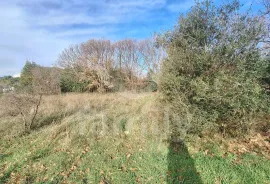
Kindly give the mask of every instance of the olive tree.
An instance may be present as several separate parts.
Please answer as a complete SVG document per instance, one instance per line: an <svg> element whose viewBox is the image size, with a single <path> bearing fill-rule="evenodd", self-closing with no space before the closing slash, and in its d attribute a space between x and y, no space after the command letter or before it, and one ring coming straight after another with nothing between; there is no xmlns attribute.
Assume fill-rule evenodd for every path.
<svg viewBox="0 0 270 184"><path fill-rule="evenodd" d="M248 131L252 121L266 107L266 101L263 88L261 87L260 82L265 65L264 60L261 59L259 44L267 33L263 22L259 16L250 15L249 12L240 13L241 6L239 1L235 0L217 7L211 0L205 0L196 3L186 15L182 15L174 29L166 36L167 53L169 57L163 62L162 69L162 75L160 83L160 87L166 101L171 105L172 111L178 118L172 118L176 126L182 122L189 122L188 131L193 132L199 132L207 128L216 128L222 131L223 134L229 133L234 135Z"/></svg>

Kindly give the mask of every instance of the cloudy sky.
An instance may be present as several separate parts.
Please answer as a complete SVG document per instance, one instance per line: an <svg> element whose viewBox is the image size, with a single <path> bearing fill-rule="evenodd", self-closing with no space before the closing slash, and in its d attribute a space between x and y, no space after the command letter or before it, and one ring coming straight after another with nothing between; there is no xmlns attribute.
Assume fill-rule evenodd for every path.
<svg viewBox="0 0 270 184"><path fill-rule="evenodd" d="M19 73L26 60L34 61L39 64L46 66L50 66L54 64L60 52L71 44L79 43L92 38L105 38L115 40L126 38L133 38L142 39L148 37L155 32L159 32L167 30L173 27L179 15L186 12L193 4L193 0L0 0L0 76L9 75L15 75ZM242 0L244 4L249 4L253 1L247 0Z"/></svg>

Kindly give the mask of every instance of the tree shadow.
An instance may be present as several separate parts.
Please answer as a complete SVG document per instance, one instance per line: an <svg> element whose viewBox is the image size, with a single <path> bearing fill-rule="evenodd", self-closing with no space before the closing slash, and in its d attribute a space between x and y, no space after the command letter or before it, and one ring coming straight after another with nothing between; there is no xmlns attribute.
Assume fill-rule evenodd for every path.
<svg viewBox="0 0 270 184"><path fill-rule="evenodd" d="M197 183L198 184L202 184L202 182L198 172L197 171L195 167L193 159L190 155L186 146L183 141L175 141L171 138L169 145L169 151L167 157L168 164L167 181L168 184L178 184L182 183L187 184L193 184Z"/></svg>

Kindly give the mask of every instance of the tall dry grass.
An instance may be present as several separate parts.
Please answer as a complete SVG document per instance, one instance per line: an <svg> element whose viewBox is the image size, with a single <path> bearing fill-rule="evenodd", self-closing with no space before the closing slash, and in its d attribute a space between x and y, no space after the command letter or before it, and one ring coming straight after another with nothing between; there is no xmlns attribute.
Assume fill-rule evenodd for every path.
<svg viewBox="0 0 270 184"><path fill-rule="evenodd" d="M78 137L87 139L88 140L97 140L104 137L125 136L131 136L136 138L155 137L159 139L165 139L167 134L167 126L164 120L162 109L158 99L159 93L134 93L126 92L124 93L111 93L107 94L87 93L75 93L59 95L44 96L41 103L36 121L34 122L32 133L42 131L46 134L50 134L51 139L60 138L64 138L67 143L77 139ZM4 104L4 99L0 103L1 108L0 113L2 115L0 118L0 136L3 138L8 138L20 135L23 131L22 121L19 115L13 116L6 112L8 104Z"/></svg>

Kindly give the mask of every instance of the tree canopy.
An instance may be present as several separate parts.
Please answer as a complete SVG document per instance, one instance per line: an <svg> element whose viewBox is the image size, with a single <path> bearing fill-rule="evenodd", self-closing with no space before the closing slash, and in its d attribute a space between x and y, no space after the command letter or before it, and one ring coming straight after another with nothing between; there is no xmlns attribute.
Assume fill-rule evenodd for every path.
<svg viewBox="0 0 270 184"><path fill-rule="evenodd" d="M198 3L185 15L180 16L179 20L173 31L166 36L168 58L163 62L160 86L166 100L171 106L173 112L177 115L183 117L179 122L184 121L191 125L189 131L196 131L211 127L215 127L234 133L238 131L247 131L250 123L255 116L259 116L259 112L263 110L267 106L263 88L261 86L260 81L266 66L265 60L261 57L259 45L266 33L264 23L258 16L254 16L247 12L240 13L241 7L239 0L235 0L217 7L211 0L205 0Z"/></svg>

